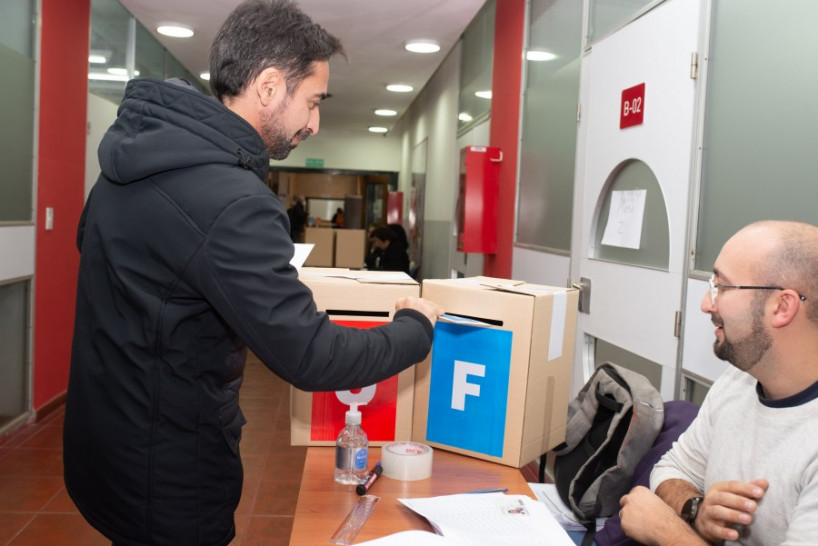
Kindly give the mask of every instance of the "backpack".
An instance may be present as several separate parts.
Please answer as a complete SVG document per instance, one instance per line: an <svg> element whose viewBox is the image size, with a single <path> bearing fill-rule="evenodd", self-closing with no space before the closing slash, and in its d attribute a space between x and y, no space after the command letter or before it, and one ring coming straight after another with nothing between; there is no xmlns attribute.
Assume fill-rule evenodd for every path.
<svg viewBox="0 0 818 546"><path fill-rule="evenodd" d="M556 447L554 468L556 487L561 498L587 530L582 545L591 545L596 529L596 518L610 516L619 511L619 499L627 493L637 464L652 446L662 427L664 419L664 404L660 394L643 375L611 363L600 365L569 406L565 442ZM539 481L544 481L544 466L541 461Z"/></svg>

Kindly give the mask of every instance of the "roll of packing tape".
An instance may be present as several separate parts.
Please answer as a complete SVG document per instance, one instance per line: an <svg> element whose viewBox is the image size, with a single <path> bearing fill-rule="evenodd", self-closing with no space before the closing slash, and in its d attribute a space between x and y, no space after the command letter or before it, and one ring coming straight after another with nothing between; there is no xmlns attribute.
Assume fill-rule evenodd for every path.
<svg viewBox="0 0 818 546"><path fill-rule="evenodd" d="M421 480L430 477L432 473L433 455L433 449L429 446L421 443L404 441L387 444L381 448L381 464L383 468L383 475L390 478L405 481Z"/></svg>

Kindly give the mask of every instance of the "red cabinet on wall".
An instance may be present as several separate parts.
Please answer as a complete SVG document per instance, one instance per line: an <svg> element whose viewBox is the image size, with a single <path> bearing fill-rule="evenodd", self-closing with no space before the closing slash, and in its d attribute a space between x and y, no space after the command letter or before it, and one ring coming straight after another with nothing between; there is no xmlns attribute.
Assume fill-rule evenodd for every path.
<svg viewBox="0 0 818 546"><path fill-rule="evenodd" d="M499 169L503 154L498 147L469 146L461 149L460 160L459 189L457 204L457 250L466 253L492 254L496 252L497 238L499 179Z"/></svg>

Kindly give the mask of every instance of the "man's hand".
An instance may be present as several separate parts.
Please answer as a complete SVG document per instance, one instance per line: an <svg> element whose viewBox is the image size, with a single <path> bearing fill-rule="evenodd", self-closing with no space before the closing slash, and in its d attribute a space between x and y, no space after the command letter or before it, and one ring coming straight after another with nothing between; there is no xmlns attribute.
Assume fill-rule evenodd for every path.
<svg viewBox="0 0 818 546"><path fill-rule="evenodd" d="M405 297L397 300L395 309L398 310L406 308L417 310L426 316L434 327L437 317L444 312L443 308L433 302L421 298L411 297Z"/></svg>
<svg viewBox="0 0 818 546"><path fill-rule="evenodd" d="M626 535L640 543L650 546L661 546L665 545L682 546L706 546L706 542L659 497L643 486L637 486L620 499L621 508L620 512L621 526Z"/></svg>
<svg viewBox="0 0 818 546"><path fill-rule="evenodd" d="M717 542L723 540L738 540L739 533L734 527L738 525L749 525L753 520L753 514L757 508L758 502L764 495L769 485L768 481L764 479L758 479L748 483L736 481L715 482L708 491L702 504L695 522L696 529L704 538L712 542Z"/></svg>

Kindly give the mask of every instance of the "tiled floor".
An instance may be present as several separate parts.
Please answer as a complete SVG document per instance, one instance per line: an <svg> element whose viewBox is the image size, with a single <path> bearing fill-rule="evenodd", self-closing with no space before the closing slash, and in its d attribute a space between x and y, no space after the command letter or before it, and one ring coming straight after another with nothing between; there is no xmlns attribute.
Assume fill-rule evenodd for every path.
<svg viewBox="0 0 818 546"><path fill-rule="evenodd" d="M249 355L245 378L241 391L241 407L248 421L243 430L241 449L245 473L243 494L236 515L237 535L230 546L275 546L288 544L305 456L306 448L289 446L289 387L263 366L254 356ZM36 424L21 430L0 446L0 546L107 546L111 543L87 524L77 511L65 490L62 478L62 426L63 410L60 409ZM528 481L536 481L536 467L530 465L522 470Z"/></svg>
<svg viewBox="0 0 818 546"><path fill-rule="evenodd" d="M241 449L245 472L243 495L236 514L237 535L230 546L275 546L288 544L303 466L306 448L289 446L289 387L265 368L252 354L248 359L245 379L241 391L241 407L248 421L243 430ZM0 546L109 546L110 542L84 521L66 493L62 477L62 426L63 410L59 409L38 423L21 430L0 446Z"/></svg>

